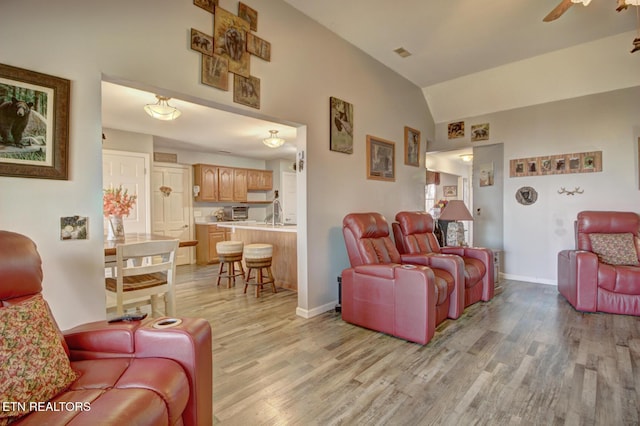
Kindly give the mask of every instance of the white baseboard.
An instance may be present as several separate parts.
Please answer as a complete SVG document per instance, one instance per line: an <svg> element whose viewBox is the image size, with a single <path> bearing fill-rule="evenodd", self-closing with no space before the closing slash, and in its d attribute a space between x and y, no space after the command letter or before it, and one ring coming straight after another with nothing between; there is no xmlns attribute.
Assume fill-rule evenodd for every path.
<svg viewBox="0 0 640 426"><path fill-rule="evenodd" d="M501 279L508 279L512 280L529 282L541 284L557 286L557 280L552 280L535 277L523 276L510 274L500 273Z"/></svg>
<svg viewBox="0 0 640 426"><path fill-rule="evenodd" d="M303 309L299 307L296 308L296 314L301 317L308 319L316 316L328 311L334 310L338 302L337 300L326 304L309 310Z"/></svg>

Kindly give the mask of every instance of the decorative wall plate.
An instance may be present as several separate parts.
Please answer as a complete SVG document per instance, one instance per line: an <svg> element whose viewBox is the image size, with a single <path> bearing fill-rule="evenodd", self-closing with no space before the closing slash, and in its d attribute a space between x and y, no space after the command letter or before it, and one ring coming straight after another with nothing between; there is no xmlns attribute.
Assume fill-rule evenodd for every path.
<svg viewBox="0 0 640 426"><path fill-rule="evenodd" d="M534 204L537 200L538 194L535 189L531 187L526 186L519 188L516 192L516 200L521 204L525 205L529 205Z"/></svg>

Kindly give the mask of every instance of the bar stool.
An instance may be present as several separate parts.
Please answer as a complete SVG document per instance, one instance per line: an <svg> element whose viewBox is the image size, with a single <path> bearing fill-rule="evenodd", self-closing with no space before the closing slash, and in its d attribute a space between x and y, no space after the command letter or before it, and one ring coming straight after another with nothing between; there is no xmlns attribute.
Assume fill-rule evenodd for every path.
<svg viewBox="0 0 640 426"><path fill-rule="evenodd" d="M271 271L273 248L272 244L249 244L244 247L244 258L247 271L245 282L244 293L247 292L248 285L256 285L256 297L259 297L264 284L271 284L273 293L277 293L275 285L275 281ZM252 270L257 273L257 277L254 278L255 282L250 282ZM266 271L266 280L265 273L262 271Z"/></svg>
<svg viewBox="0 0 640 426"><path fill-rule="evenodd" d="M241 262L243 255L243 241L224 241L216 243L216 250L219 256L219 261L220 263L217 284L219 287L221 278L226 278L228 282L228 288L231 288L232 280L235 287L235 281L237 276L242 276L244 279L244 270ZM239 270L236 269L236 262L239 266Z"/></svg>

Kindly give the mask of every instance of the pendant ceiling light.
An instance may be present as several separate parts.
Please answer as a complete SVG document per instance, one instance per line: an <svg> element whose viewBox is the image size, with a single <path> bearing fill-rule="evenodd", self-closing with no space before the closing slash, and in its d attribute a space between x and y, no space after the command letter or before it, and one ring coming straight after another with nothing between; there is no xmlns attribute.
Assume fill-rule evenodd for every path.
<svg viewBox="0 0 640 426"><path fill-rule="evenodd" d="M263 143L267 146L271 148L277 148L281 146L285 143L284 139L278 137L278 131L276 130L270 130L270 135L267 139L263 139Z"/></svg>
<svg viewBox="0 0 640 426"><path fill-rule="evenodd" d="M156 95L158 102L154 104L149 104L145 105L144 110L152 117L161 120L168 121L177 119L182 113L176 108L168 104L169 99L171 98L158 95Z"/></svg>

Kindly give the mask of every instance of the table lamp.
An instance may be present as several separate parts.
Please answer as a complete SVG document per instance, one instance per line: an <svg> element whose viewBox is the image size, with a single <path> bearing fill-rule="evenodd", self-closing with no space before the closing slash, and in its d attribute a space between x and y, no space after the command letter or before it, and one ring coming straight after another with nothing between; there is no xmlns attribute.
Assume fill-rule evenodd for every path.
<svg viewBox="0 0 640 426"><path fill-rule="evenodd" d="M465 244L464 232L465 232L463 224L458 221L465 220L473 220L473 217L462 200L450 200L440 214L439 220L454 221L447 226L447 231L446 242L448 246L464 246Z"/></svg>

